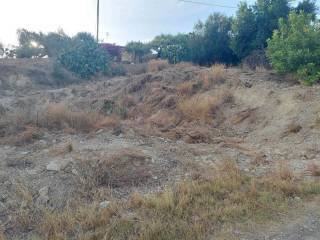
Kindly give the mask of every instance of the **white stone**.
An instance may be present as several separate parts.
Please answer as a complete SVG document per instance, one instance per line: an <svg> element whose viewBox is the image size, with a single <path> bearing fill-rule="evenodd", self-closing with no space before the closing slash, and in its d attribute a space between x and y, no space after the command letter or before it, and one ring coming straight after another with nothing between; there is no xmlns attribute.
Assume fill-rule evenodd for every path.
<svg viewBox="0 0 320 240"><path fill-rule="evenodd" d="M99 204L99 205L101 209L105 209L106 208L110 205L110 201L104 201Z"/></svg>

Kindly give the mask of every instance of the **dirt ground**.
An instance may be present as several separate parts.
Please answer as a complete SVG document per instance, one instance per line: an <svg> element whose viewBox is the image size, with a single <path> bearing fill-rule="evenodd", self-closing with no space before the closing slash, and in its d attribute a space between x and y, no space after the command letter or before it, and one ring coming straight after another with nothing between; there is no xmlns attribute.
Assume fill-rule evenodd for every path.
<svg viewBox="0 0 320 240"><path fill-rule="evenodd" d="M259 176L274 169L283 163L302 178L319 181L319 177L313 175L310 167L320 164L320 86L307 87L299 85L288 77L280 76L270 71L253 72L235 68L227 69L225 82L214 84L206 93L214 96L227 91L233 99L222 102L209 121L193 121L185 119L175 112L180 98L179 85L195 80L206 69L186 64L181 64L161 71L113 78L101 77L92 81L61 87L45 84L46 79L51 79L47 62L7 62L0 60L0 118L4 119L11 113L26 112L35 117L49 104L60 104L75 109L98 112L108 115L108 111L116 111L114 106L110 110L109 105L116 106L121 103L126 109L119 108L120 116L114 124L118 127L96 128L88 132L74 132L67 127L62 130L49 130L39 126L41 134L30 142L10 141L15 137L20 136L18 132L9 133L8 127L0 124L0 227L10 239L29 239L34 230L17 227L14 217L31 202L58 211L64 208L74 200L84 202L96 201L102 204L117 199L126 199L134 192L145 194L157 192L182 180L191 178L194 166L203 167L214 166L225 159L234 159L242 170L250 175ZM307 240L320 239L320 209L319 201L315 200L291 215L275 220L273 224L256 229L242 230L236 234L240 239ZM93 176L86 168L87 161L95 162L110 158L126 159L130 165L130 173L117 173L107 185L91 185L85 180ZM22 118L16 118L15 126L26 120Z"/></svg>

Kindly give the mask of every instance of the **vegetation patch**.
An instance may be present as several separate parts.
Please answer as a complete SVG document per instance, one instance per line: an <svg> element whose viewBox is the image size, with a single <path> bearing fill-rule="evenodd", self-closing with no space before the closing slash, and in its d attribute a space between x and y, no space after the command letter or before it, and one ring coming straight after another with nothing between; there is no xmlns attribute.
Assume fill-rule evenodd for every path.
<svg viewBox="0 0 320 240"><path fill-rule="evenodd" d="M61 213L54 213L46 212L39 224L38 231L48 239L63 239L67 238L88 239L136 239L143 240L151 239L155 240L159 239L208 239L218 235L225 234L225 229L232 229L237 225L245 225L248 221L262 224L298 206L299 202L294 201L295 197L308 198L320 193L320 183L303 182L296 179L292 173L279 168L270 175L258 179L243 174L233 161L228 160L218 166L215 170L205 171L210 177L202 178L200 173L198 179L182 182L160 193L147 196L133 194L128 202L113 202L107 209L98 210L96 204L86 208L81 207L74 210L69 209ZM228 237L234 237L232 232L228 232Z"/></svg>

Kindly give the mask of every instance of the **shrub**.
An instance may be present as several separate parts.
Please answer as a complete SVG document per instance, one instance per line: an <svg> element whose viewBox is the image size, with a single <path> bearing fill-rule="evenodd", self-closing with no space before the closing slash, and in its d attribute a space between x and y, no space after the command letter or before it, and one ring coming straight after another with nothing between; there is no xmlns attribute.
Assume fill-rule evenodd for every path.
<svg viewBox="0 0 320 240"><path fill-rule="evenodd" d="M169 66L169 62L167 60L163 60L157 59L158 60L153 60L149 61L148 66L148 70L151 72L159 71L163 70Z"/></svg>
<svg viewBox="0 0 320 240"><path fill-rule="evenodd" d="M185 99L179 104L179 108L185 117L191 120L203 120L205 121L211 118L215 111L223 104L230 101L232 98L231 92L227 91L221 91L214 95L208 95L206 94L196 95L191 98L187 99Z"/></svg>
<svg viewBox="0 0 320 240"><path fill-rule="evenodd" d="M77 111L73 111L69 108L62 104L50 104L41 114L40 120L38 124L42 127L49 129L63 130L66 129L73 129L79 131L88 132L92 130L95 130L97 125L103 120L103 116L95 112Z"/></svg>
<svg viewBox="0 0 320 240"><path fill-rule="evenodd" d="M267 55L273 67L280 73L294 73L299 79L299 80L308 85L311 85L320 79L320 31L318 23L312 20L312 16L304 13L296 14L298 13L290 13L288 22L282 19L278 22L280 26L279 30L274 31L272 39L268 40Z"/></svg>
<svg viewBox="0 0 320 240"><path fill-rule="evenodd" d="M226 66L222 64L215 64L208 70L201 73L200 76L201 82L202 80L203 87L208 88L213 85L216 84L220 84L225 82L226 78Z"/></svg>
<svg viewBox="0 0 320 240"><path fill-rule="evenodd" d="M113 76L125 76L127 72L125 68L122 64L120 64L114 63L110 65L110 75Z"/></svg>
<svg viewBox="0 0 320 240"><path fill-rule="evenodd" d="M109 62L109 57L106 51L99 46L99 45L90 34L86 33L78 33L72 40L70 49L65 52L58 57L57 61L65 68L81 78L87 79L93 76L98 73L110 73Z"/></svg>
<svg viewBox="0 0 320 240"><path fill-rule="evenodd" d="M16 49L15 52L17 58L38 58L43 56L44 54L43 49L41 48L37 48L30 46L21 46Z"/></svg>

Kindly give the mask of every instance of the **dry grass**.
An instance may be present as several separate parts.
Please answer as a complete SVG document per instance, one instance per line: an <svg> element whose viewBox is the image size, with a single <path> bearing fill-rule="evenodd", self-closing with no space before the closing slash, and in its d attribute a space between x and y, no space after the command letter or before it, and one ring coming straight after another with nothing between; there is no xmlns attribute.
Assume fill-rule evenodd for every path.
<svg viewBox="0 0 320 240"><path fill-rule="evenodd" d="M54 156L65 155L72 152L73 150L74 152L74 147L71 141L67 141L69 142L66 142L54 148L50 151L50 154Z"/></svg>
<svg viewBox="0 0 320 240"><path fill-rule="evenodd" d="M226 70L226 66L222 64L215 64L208 70L204 71L200 73L200 79L202 82L203 86L205 89L209 89L212 86L217 84L221 84L225 82L227 74Z"/></svg>
<svg viewBox="0 0 320 240"><path fill-rule="evenodd" d="M312 163L311 163L307 166L307 170L311 175L312 176L316 177L320 177L320 165L314 162Z"/></svg>
<svg viewBox="0 0 320 240"><path fill-rule="evenodd" d="M134 193L128 202L114 202L107 209L98 210L96 206L81 207L74 210L69 209L61 213L49 213L45 214L39 226L39 232L46 239L63 239L67 238L84 239L111 239L156 240L171 239L200 240L218 236L222 239L227 235L229 240L234 237L232 233L233 227L248 223L264 223L272 219L280 213L286 213L291 207L296 208L298 203L293 203L290 199L294 196L305 198L320 193L320 185L316 183L297 182L290 177L283 177L281 173L278 178L272 181L264 177L258 179L244 175L241 172L233 161L229 160L220 164L215 170L211 170L210 178L200 178L196 180L182 182L160 193L144 196Z"/></svg>
<svg viewBox="0 0 320 240"><path fill-rule="evenodd" d="M226 90L221 90L214 95L202 94L193 96L192 98L182 100L179 105L178 107L181 112L182 112L184 116L191 120L203 120L205 121L209 119L212 119L214 112L222 105L227 102L231 102L232 96L230 92Z"/></svg>
<svg viewBox="0 0 320 240"><path fill-rule="evenodd" d="M176 117L175 112L166 110L165 109L161 109L156 113L151 116L148 120L151 124L160 127L167 127L175 126L177 123L177 115Z"/></svg>
<svg viewBox="0 0 320 240"><path fill-rule="evenodd" d="M99 122L103 120L103 116L95 112L86 112L81 110L79 111L73 111L69 108L62 104L50 104L44 111L41 115L40 122L39 120L39 125L48 129L53 129L62 130L67 128L71 128L77 131L90 132L88 131L94 130Z"/></svg>
<svg viewBox="0 0 320 240"><path fill-rule="evenodd" d="M94 187L103 186L107 186L115 188L119 187L138 186L141 184L146 182L151 176L152 170L150 164L151 158L140 151L132 149L123 149L110 156L99 156L96 160L92 159L79 160L79 171L83 177L82 182L90 189Z"/></svg>
<svg viewBox="0 0 320 240"><path fill-rule="evenodd" d="M35 140L39 139L40 138L42 134L40 129L36 127L31 125L27 125L23 131L15 136L9 139L9 142L11 142L15 144L16 145L22 145L26 144L31 143Z"/></svg>
<svg viewBox="0 0 320 240"><path fill-rule="evenodd" d="M177 91L179 96L190 96L196 93L201 87L198 83L189 81L187 82L182 83L177 86Z"/></svg>
<svg viewBox="0 0 320 240"><path fill-rule="evenodd" d="M180 62L174 65L177 67L180 68L189 68L193 66L194 65L190 62Z"/></svg>
<svg viewBox="0 0 320 240"><path fill-rule="evenodd" d="M149 72L154 72L163 70L169 67L169 64L167 60L155 59L157 60L150 60L148 64L148 68Z"/></svg>

